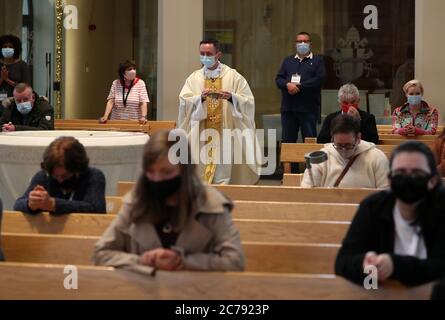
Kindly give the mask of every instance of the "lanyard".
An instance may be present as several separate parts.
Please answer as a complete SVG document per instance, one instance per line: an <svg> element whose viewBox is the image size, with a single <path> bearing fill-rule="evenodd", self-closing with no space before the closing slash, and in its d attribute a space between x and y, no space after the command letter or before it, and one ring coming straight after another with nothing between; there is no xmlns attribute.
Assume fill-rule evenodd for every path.
<svg viewBox="0 0 445 320"><path fill-rule="evenodd" d="M134 80L133 80L130 85L130 86L126 95L125 94L125 85L124 81L122 84L123 90L122 94L123 96L123 103L125 108L127 105L127 101L132 88L134 83Z"/></svg>

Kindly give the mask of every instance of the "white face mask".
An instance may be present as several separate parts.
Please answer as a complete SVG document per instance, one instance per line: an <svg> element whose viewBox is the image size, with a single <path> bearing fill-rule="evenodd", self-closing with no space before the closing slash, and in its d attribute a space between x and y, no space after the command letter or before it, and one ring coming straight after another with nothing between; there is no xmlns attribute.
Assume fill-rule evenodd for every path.
<svg viewBox="0 0 445 320"><path fill-rule="evenodd" d="M11 58L13 57L15 52L14 48L2 48L2 54L4 58Z"/></svg>
<svg viewBox="0 0 445 320"><path fill-rule="evenodd" d="M347 160L348 160L353 157L356 150L356 147L353 148L355 149L349 150L337 150L337 151L340 155L343 158Z"/></svg>
<svg viewBox="0 0 445 320"><path fill-rule="evenodd" d="M125 71L125 79L129 81L131 81L135 79L137 74L136 70L128 70L130 71Z"/></svg>

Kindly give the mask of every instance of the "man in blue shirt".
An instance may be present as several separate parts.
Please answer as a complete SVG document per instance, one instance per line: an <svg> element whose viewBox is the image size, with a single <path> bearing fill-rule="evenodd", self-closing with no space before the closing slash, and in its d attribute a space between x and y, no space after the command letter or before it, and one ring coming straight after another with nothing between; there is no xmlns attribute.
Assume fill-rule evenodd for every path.
<svg viewBox="0 0 445 320"><path fill-rule="evenodd" d="M275 80L278 87L282 92L281 117L283 137L282 138L283 143L295 143L298 139L298 133L301 127L303 140L307 137L317 137L316 125L319 113L321 102L321 90L325 77L325 65L323 59L319 56L315 56L311 51L311 39L309 34L305 32L301 32L296 37L296 46L297 54L285 58L277 75Z"/></svg>

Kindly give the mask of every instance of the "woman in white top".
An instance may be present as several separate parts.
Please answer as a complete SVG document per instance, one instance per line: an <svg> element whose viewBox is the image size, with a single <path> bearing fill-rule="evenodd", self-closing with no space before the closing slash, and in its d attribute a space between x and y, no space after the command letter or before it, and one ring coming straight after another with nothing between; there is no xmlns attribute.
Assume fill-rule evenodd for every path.
<svg viewBox="0 0 445 320"><path fill-rule="evenodd" d="M142 124L146 124L147 120L148 107L149 99L145 83L143 80L137 77L136 65L134 61L127 60L119 65L118 72L120 78L113 82L109 95L104 115L100 119L100 123L106 123L110 117L111 120L133 120L138 121Z"/></svg>
<svg viewBox="0 0 445 320"><path fill-rule="evenodd" d="M335 269L337 274L362 285L365 279L372 281L364 271L369 272L371 276L376 274L379 283L389 279L397 280L408 285L418 285L437 280L445 275L445 190L441 183L432 151L426 145L416 141L410 141L399 146L394 150L390 162L391 172L389 176L391 188L370 196L362 202L345 238L336 260Z"/></svg>

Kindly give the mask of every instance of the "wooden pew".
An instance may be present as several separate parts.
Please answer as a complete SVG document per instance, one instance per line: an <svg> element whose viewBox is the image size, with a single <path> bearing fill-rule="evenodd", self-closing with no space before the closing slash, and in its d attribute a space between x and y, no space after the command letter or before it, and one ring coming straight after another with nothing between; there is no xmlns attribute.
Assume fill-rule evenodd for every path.
<svg viewBox="0 0 445 320"><path fill-rule="evenodd" d="M299 187L303 179L303 174L293 174L285 173L283 176L283 181L282 185L285 186L292 187ZM442 178L442 183L444 183L445 185L445 178Z"/></svg>
<svg viewBox="0 0 445 320"><path fill-rule="evenodd" d="M76 122L78 123L72 122L74 123L63 123L55 124L55 130L63 130L100 131L114 131L135 132L139 132L148 133L148 125L141 125L136 122L129 124L116 124L118 123L110 124L111 123L104 124L94 123Z"/></svg>
<svg viewBox="0 0 445 320"><path fill-rule="evenodd" d="M234 219L234 224L239 229L242 241L253 241L277 243L283 242L288 243L332 243L336 244L340 243L345 235L350 223L345 221L271 220L245 219ZM115 216L111 215L103 215L85 214L58 216L52 216L45 214L34 216L25 215L20 213L15 213L6 212L3 224L3 232L6 234L46 234L63 235L86 236L101 236Z"/></svg>
<svg viewBox="0 0 445 320"><path fill-rule="evenodd" d="M317 203L304 203L282 202L247 201L240 201L235 201L235 207L232 213L232 217L235 219L258 219L281 220L319 221L351 221L357 210L358 204Z"/></svg>
<svg viewBox="0 0 445 320"><path fill-rule="evenodd" d="M243 246L246 258L246 270L258 272L304 273L319 274L332 274L335 260L340 244L314 244L255 242L243 241ZM94 245L100 237L83 236L5 233L2 237L2 244L6 260L11 262L36 263L50 263L70 265L92 265L92 256Z"/></svg>
<svg viewBox="0 0 445 320"><path fill-rule="evenodd" d="M407 141L414 141L414 139L380 139L380 143L383 145L392 145L397 146ZM434 146L434 140L415 140L427 145L428 146L432 149Z"/></svg>
<svg viewBox="0 0 445 320"><path fill-rule="evenodd" d="M357 299L361 300L370 299L430 299L432 284L414 288L408 288L394 282L379 286L379 290L366 290L339 277L322 275L272 274L248 273L184 272L157 272L155 277L123 270L116 270L112 268L79 266L78 271L79 286L77 290L66 290L63 284L65 276L63 265L47 265L12 263L1 263L0 268L0 299L15 300L40 300L44 299L65 300L120 300L124 299L139 300L262 300L292 300L329 299L342 300Z"/></svg>
<svg viewBox="0 0 445 320"><path fill-rule="evenodd" d="M379 135L382 134L392 134L392 125L377 125L377 128ZM443 131L444 127L443 125L439 125L437 131L439 133L441 133Z"/></svg>
<svg viewBox="0 0 445 320"><path fill-rule="evenodd" d="M380 138L379 144L382 145L397 145L409 140L421 141L429 145L435 142L433 141L438 138L438 135L430 135L416 136L410 137L394 134L379 134L379 140ZM307 137L304 142L305 143L312 144L316 144L317 142L317 138Z"/></svg>
<svg viewBox="0 0 445 320"><path fill-rule="evenodd" d="M123 120L111 120L104 124L99 124L97 120L83 120L71 119L69 120L55 120L55 126L56 130L83 130L124 131L143 132L147 133L151 135L158 131L162 129L173 129L176 127L176 123L173 121L148 121L146 125L140 125L137 121Z"/></svg>
<svg viewBox="0 0 445 320"><path fill-rule="evenodd" d="M106 196L106 210L108 214L116 214L119 212L120 208L122 205L122 197Z"/></svg>
<svg viewBox="0 0 445 320"><path fill-rule="evenodd" d="M241 201L234 201L235 207L232 213L232 218L243 219L257 219L280 220L285 220L342 221L351 221L353 216L358 208L358 204L324 203L305 203L283 202L249 201ZM121 197L112 197L116 199L116 203L121 203ZM117 214L117 211L108 211L108 214Z"/></svg>
<svg viewBox="0 0 445 320"><path fill-rule="evenodd" d="M431 141L437 139L439 135L438 134L434 135L426 135L409 137L396 134L379 134L379 138L382 140L404 140L402 141L410 140L427 141Z"/></svg>
<svg viewBox="0 0 445 320"><path fill-rule="evenodd" d="M328 188L305 188L291 187L269 186L247 186L225 185L214 186L220 191L233 200L256 201L261 200L261 201L284 202L301 202L324 203L360 203L365 197L380 190L376 189L350 189ZM119 196L123 196L133 188L135 184L134 182L118 182L117 192Z"/></svg>
<svg viewBox="0 0 445 320"><path fill-rule="evenodd" d="M285 173L283 176L282 184L283 186L296 187L300 187L303 180L303 174L293 174Z"/></svg>
<svg viewBox="0 0 445 320"><path fill-rule="evenodd" d="M317 144L317 138L315 137L306 137L304 143L313 144Z"/></svg>
<svg viewBox="0 0 445 320"><path fill-rule="evenodd" d="M350 189L328 188L303 188L293 187L271 186L240 186L223 185L215 187L220 191L233 200L256 201L260 199L262 201L285 202L300 202L323 203L347 203L358 204L366 197L378 191L378 189Z"/></svg>

